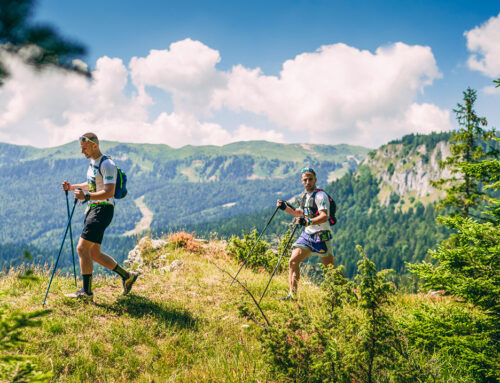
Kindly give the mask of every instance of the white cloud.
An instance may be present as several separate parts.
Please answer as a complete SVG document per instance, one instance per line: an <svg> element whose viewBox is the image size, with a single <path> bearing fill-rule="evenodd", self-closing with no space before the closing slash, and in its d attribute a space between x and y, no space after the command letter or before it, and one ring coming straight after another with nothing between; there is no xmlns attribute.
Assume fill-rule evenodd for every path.
<svg viewBox="0 0 500 383"><path fill-rule="evenodd" d="M468 60L468 65L470 69L480 71L485 75L494 78L500 76L500 14L495 17L492 17L486 22L480 26L478 26L471 30L463 33L467 40L467 47L472 53Z"/></svg>
<svg viewBox="0 0 500 383"><path fill-rule="evenodd" d="M53 146L74 140L84 132L91 131L96 132L100 138L110 140L155 143L163 143L176 147L188 144L199 145L214 144L221 145L236 141L254 139L264 139L283 142L283 136L273 130L263 131L247 126L241 126L232 133L222 128L217 122L201 122L192 114L177 110L170 114L163 112L152 122L148 121L148 107L153 100L144 92L127 97L124 90L127 84L129 74L121 59L105 57L100 58L97 62L92 81L88 81L83 77L49 69L38 74L10 56L7 60L13 75L0 90L0 100L4 106L0 108L0 140L18 144L29 144L37 146ZM189 75L186 75L184 84L179 87L185 89L189 87ZM195 76L194 71L186 70L193 75L190 79L196 81L204 76Z"/></svg>
<svg viewBox="0 0 500 383"><path fill-rule="evenodd" d="M383 143L380 138L388 135L365 130L374 120L399 121L412 104L418 92L438 78L440 74L431 51L429 47L409 46L402 43L397 43L390 46L379 48L374 54L368 51L362 51L344 44L325 46L313 53L305 53L285 62L279 77L273 76L266 76L258 69L249 70L240 65L233 68L229 76L227 88L215 91L214 106L219 108L226 107L236 111L244 110L266 116L277 125L295 131L308 133L309 137L318 142L346 142L372 146Z"/></svg>
<svg viewBox="0 0 500 383"><path fill-rule="evenodd" d="M425 103L423 104L412 103L402 116L396 119L394 118L381 117L377 116L365 121L357 121L359 130L364 135L360 138L365 141L372 140L378 143L384 143L407 134L413 133L428 134L434 132L448 131L453 129L450 118L450 111L441 109L434 105Z"/></svg>
<svg viewBox="0 0 500 383"><path fill-rule="evenodd" d="M488 86L483 88L484 93L492 95L500 95L500 87L497 87L494 85L490 86Z"/></svg>
<svg viewBox="0 0 500 383"><path fill-rule="evenodd" d="M341 44L324 46L315 52L302 54L284 63L279 76L267 76L258 68L252 69L239 65L226 72L215 68L221 59L219 52L197 41L188 39L171 44L167 50L153 50L145 57L134 57L127 66L118 58L101 57L97 62L92 81L76 75L49 69L38 74L11 58L7 59L13 76L0 90L0 141L39 146L57 145L73 140L84 131L95 131L102 139L167 144L172 146L213 144L220 145L239 140L266 140L284 142L285 136L302 137L304 142L347 143L373 147L410 132L427 132L450 128L448 112L430 104L415 104L415 97L440 75L430 48L399 43L377 49L374 53ZM243 120L233 128L226 127L211 113L219 110L229 113L257 114L265 117L270 122L255 125ZM149 87L157 87L172 96L173 112L163 111L151 119L151 107L157 100L148 91Z"/></svg>
<svg viewBox="0 0 500 383"><path fill-rule="evenodd" d="M213 91L219 87L224 87L226 81L225 74L216 70L215 66L221 60L219 52L208 47L200 42L189 39L170 44L170 50L151 50L148 56L143 58L133 57L130 63L131 77L134 84L142 93L147 85L160 88L172 94L175 110L197 115L207 113Z"/></svg>

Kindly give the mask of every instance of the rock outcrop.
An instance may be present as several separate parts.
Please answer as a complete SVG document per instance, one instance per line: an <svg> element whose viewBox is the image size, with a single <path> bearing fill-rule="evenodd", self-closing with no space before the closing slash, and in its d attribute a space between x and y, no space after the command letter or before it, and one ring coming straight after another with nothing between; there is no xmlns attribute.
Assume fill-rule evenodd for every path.
<svg viewBox="0 0 500 383"><path fill-rule="evenodd" d="M155 240L148 237L143 237L137 244L129 253L127 258L124 262L125 265L136 270L142 270L146 263L150 263L153 267L156 260L152 260L146 259L146 254L155 251L164 247L169 243L165 240L159 239ZM161 256L157 260L161 260L163 255L159 255Z"/></svg>
<svg viewBox="0 0 500 383"><path fill-rule="evenodd" d="M431 184L431 181L436 181L442 178L450 178L451 174L449 170L440 168L439 163L447 158L450 154L450 144L446 141L441 141L434 146L429 152L424 144L410 150L401 144L389 144L382 147L378 150L367 157L362 165L367 165L377 177L380 182L380 190L379 198L382 204L388 205L390 200L391 194L395 194L402 198L408 197L412 197L418 200L428 196L429 202L437 200L440 195L440 191L435 189Z"/></svg>

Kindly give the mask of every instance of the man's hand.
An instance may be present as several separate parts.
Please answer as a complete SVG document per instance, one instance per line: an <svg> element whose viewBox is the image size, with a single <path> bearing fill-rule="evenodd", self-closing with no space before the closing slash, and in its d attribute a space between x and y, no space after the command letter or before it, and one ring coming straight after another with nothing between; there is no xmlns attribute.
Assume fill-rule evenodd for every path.
<svg viewBox="0 0 500 383"><path fill-rule="evenodd" d="M296 217L296 224L299 225L307 227L308 226L313 224L311 219L310 218L302 217Z"/></svg>
<svg viewBox="0 0 500 383"><path fill-rule="evenodd" d="M282 200L277 200L277 207L278 207L282 210L284 211L288 205L287 202L286 202Z"/></svg>
<svg viewBox="0 0 500 383"><path fill-rule="evenodd" d="M74 194L74 198L77 199L81 200L85 200L85 194L83 190L82 189L79 189L75 190Z"/></svg>
<svg viewBox="0 0 500 383"><path fill-rule="evenodd" d="M62 187L64 191L70 191L72 186L68 181L64 181L62 184Z"/></svg>

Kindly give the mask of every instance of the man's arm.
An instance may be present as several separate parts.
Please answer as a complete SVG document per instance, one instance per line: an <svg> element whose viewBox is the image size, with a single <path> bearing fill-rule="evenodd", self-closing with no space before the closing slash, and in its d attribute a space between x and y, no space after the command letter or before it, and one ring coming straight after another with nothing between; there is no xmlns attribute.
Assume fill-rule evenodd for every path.
<svg viewBox="0 0 500 383"><path fill-rule="evenodd" d="M287 206L287 208L285 210L287 213L295 217L301 217L305 215L301 209L293 209L289 206Z"/></svg>
<svg viewBox="0 0 500 383"><path fill-rule="evenodd" d="M299 217L303 216L303 211L300 209L295 209L285 201L281 200L278 200L277 203L277 207L278 207L289 214L295 217ZM285 209L282 208L282 206L285 206Z"/></svg>
<svg viewBox="0 0 500 383"><path fill-rule="evenodd" d="M329 218L327 214L327 210L319 210L318 212L318 216L315 217L311 219L311 221L313 225L318 225L327 222Z"/></svg>
<svg viewBox="0 0 500 383"><path fill-rule="evenodd" d="M115 192L115 184L103 184L104 190L96 192L89 193L90 199L91 200L103 200L108 199L113 197ZM83 190L76 190L75 193L75 197L76 199L85 200L85 194Z"/></svg>

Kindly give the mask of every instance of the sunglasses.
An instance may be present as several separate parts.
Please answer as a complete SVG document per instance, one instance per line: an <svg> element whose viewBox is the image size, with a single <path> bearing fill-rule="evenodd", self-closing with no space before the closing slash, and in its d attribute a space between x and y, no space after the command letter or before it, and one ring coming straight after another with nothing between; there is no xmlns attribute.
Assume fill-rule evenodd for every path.
<svg viewBox="0 0 500 383"><path fill-rule="evenodd" d="M86 141L97 145L97 143L87 137L83 136L79 137L79 140L83 142L87 142Z"/></svg>
<svg viewBox="0 0 500 383"><path fill-rule="evenodd" d="M301 171L301 173L308 172L310 172L316 176L316 175L315 171L311 168L303 168Z"/></svg>

